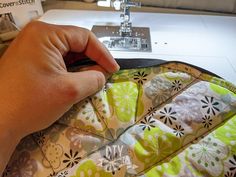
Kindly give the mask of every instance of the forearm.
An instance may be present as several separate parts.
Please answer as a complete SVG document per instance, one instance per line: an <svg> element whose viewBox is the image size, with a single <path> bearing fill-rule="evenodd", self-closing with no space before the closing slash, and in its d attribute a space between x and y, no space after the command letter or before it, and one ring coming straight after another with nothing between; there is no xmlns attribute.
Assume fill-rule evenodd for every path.
<svg viewBox="0 0 236 177"><path fill-rule="evenodd" d="M14 121L17 116L19 116L19 115L16 111L16 102L15 97L13 93L14 93L9 87L5 79L3 72L0 72L0 82L2 85L0 88L0 98L1 96L0 103L0 177L4 170L16 146L19 142L23 135L19 129L17 125L19 125L18 121Z"/></svg>
<svg viewBox="0 0 236 177"><path fill-rule="evenodd" d="M20 140L20 138L19 138L13 133L14 131L8 129L8 127L4 125L0 125L1 130L0 137L0 170L0 176L1 176L12 154L16 146Z"/></svg>

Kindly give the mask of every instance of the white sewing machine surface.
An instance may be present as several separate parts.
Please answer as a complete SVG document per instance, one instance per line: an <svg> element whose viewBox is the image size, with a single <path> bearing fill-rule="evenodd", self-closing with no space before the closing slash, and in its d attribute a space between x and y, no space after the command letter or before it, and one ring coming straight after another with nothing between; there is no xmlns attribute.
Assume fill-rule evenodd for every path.
<svg viewBox="0 0 236 177"><path fill-rule="evenodd" d="M149 13L137 12L132 12L131 19L134 27L149 27L151 36L152 52L140 52L114 51L110 51L115 58L155 58L170 61L172 60L186 62L201 67L218 75L235 84L236 84L236 17L228 16L193 15L179 14ZM40 20L46 22L55 24L74 25L90 29L92 29L93 25L105 25L120 26L120 12L96 11L68 10L50 10L43 15Z"/></svg>

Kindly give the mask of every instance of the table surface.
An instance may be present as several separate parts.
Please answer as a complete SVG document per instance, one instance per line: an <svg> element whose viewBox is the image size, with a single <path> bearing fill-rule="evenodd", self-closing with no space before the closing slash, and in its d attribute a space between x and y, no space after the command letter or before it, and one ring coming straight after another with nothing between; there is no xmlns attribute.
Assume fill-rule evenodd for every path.
<svg viewBox="0 0 236 177"><path fill-rule="evenodd" d="M173 60L186 62L206 69L218 75L235 84L236 84L236 17L226 16L195 15L183 14L148 13L134 12L130 14L133 26L142 27L150 27L151 35L152 49L152 53L129 52L111 51L112 55L116 58L157 58L171 61ZM40 19L42 21L55 24L63 24L80 26L86 28L91 29L93 25L120 25L120 13L118 12L99 11L77 10L50 10L43 15Z"/></svg>

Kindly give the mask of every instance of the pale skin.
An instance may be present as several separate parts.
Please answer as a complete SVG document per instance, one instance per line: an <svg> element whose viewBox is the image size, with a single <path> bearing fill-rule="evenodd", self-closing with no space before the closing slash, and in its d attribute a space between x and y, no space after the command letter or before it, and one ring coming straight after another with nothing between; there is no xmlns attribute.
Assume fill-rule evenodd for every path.
<svg viewBox="0 0 236 177"><path fill-rule="evenodd" d="M107 50L90 31L82 28L70 26L61 26L48 24L41 22L32 22L25 27L11 44L0 60L0 116L0 140L1 144L0 149L0 177L16 146L22 138L31 133L44 129L53 123L61 116L74 104L80 101L86 97L93 94L102 88L105 83L107 77L111 74L119 70L119 66ZM85 71L68 73L64 60L68 52L75 52L84 55L97 62L98 65L89 68Z"/></svg>

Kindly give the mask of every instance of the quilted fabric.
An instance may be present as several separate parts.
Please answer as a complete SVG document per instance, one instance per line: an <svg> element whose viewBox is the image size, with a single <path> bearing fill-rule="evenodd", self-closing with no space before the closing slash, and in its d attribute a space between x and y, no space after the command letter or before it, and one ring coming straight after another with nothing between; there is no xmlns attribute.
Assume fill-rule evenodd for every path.
<svg viewBox="0 0 236 177"><path fill-rule="evenodd" d="M171 62L157 66L136 69L122 70L112 76L101 91L75 105L61 118L49 128L31 135L23 139L16 149L3 175L17 177L44 177L48 176L65 177L118 177L139 176L145 177L168 176L221 176L232 177L236 175L236 87L221 79L205 73L201 70L186 64L175 62Z"/></svg>

